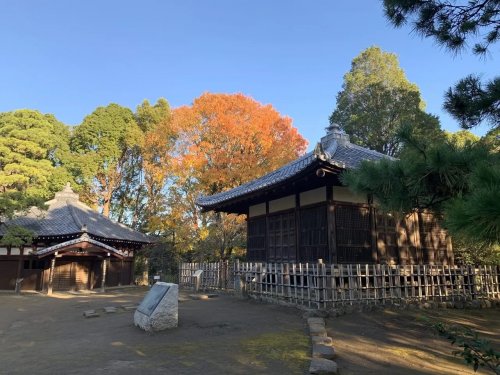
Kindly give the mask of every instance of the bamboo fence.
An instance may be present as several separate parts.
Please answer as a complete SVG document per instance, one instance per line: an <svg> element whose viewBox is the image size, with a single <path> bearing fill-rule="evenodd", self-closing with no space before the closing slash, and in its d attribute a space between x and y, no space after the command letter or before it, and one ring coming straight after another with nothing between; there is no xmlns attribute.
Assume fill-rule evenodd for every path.
<svg viewBox="0 0 500 375"><path fill-rule="evenodd" d="M490 266L408 265L356 264L335 264L329 265L321 263L290 264L284 263L245 263L237 261L233 263L224 262L212 263L180 263L179 268L179 285L186 287L194 286L193 274L197 270L203 270L200 282L200 288L206 290L236 290L258 298L323 309L337 306L360 303L367 304L390 304L404 302L421 302L428 301L439 302L468 301L486 299L500 299L500 266Z"/></svg>

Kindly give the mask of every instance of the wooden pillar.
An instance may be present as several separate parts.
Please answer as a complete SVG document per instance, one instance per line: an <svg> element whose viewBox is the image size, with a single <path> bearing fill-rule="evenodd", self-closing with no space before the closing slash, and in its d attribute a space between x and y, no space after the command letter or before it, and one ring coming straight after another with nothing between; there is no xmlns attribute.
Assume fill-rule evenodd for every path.
<svg viewBox="0 0 500 375"><path fill-rule="evenodd" d="M134 249L133 252L132 261L129 268L130 268L130 284L135 284L135 271L136 253L136 249ZM130 252L129 250L128 255L130 258Z"/></svg>
<svg viewBox="0 0 500 375"><path fill-rule="evenodd" d="M21 289L21 282L23 271L24 254L24 250L22 246L20 247L19 248L19 254L17 271L15 285L15 291L18 295L19 294Z"/></svg>
<svg viewBox="0 0 500 375"><path fill-rule="evenodd" d="M102 274L101 287L101 291L104 292L105 290L105 284L107 268L107 257L103 257L102 266ZM108 255L109 258L109 252L107 255Z"/></svg>
<svg viewBox="0 0 500 375"><path fill-rule="evenodd" d="M378 263L380 262L380 258L378 252L377 239L378 241L378 234L376 224L376 212L373 203L373 196L370 195L368 198L369 206L370 223L371 237L371 241L372 259L374 263Z"/></svg>
<svg viewBox="0 0 500 375"><path fill-rule="evenodd" d="M269 253L270 249L269 244L269 203L266 199L266 231L265 250L265 259L262 261L267 262L268 262L269 258Z"/></svg>
<svg viewBox="0 0 500 375"><path fill-rule="evenodd" d="M336 238L335 215L333 199L333 186L329 185L325 187L327 196L326 195L327 223L327 237L329 253L329 257L328 262L331 264L337 264L337 253Z"/></svg>
<svg viewBox="0 0 500 375"><path fill-rule="evenodd" d="M48 295L52 295L53 291L53 281L55 268L55 264L57 253L58 252L56 252L51 260L51 263L49 277L47 293Z"/></svg>
<svg viewBox="0 0 500 375"><path fill-rule="evenodd" d="M416 212L418 213L415 213L416 217L416 233L418 234L416 244L416 258L417 264L422 264L421 260L423 257L423 242L422 237L425 237L425 233L422 233L421 229L425 228L424 227L422 221L422 217L420 211Z"/></svg>
<svg viewBox="0 0 500 375"><path fill-rule="evenodd" d="M295 207L294 211L295 217L295 245L296 249L295 254L295 263L301 262L300 245L300 237L301 233L300 228L300 193L296 193L295 198Z"/></svg>
<svg viewBox="0 0 500 375"><path fill-rule="evenodd" d="M93 257L90 262L90 265L88 279L88 289L91 290L93 289L94 279L94 270L95 260Z"/></svg>
<svg viewBox="0 0 500 375"><path fill-rule="evenodd" d="M120 261L120 275L118 283L118 286L120 286L124 283L122 282L123 280L124 266L124 262L123 257Z"/></svg>

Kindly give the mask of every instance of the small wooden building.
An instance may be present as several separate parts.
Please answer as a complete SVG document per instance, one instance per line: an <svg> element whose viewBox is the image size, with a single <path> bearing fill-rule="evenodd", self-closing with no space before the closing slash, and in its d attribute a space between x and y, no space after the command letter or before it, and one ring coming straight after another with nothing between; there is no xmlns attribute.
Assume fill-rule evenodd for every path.
<svg viewBox="0 0 500 375"><path fill-rule="evenodd" d="M30 230L34 233L33 245L19 248L0 246L0 290L14 290L17 281L22 279L20 285L22 290L42 290L50 293L54 290L73 290L90 289L132 284L134 280L134 255L146 245L152 242L151 238L124 225L113 221L97 212L81 202L68 184L61 192L56 193L55 198L47 203L48 207L47 211L32 207L26 215L16 217L0 225L0 237L5 234L9 226L20 226Z"/></svg>
<svg viewBox="0 0 500 375"><path fill-rule="evenodd" d="M247 215L247 260L263 262L314 262L319 259L331 263L383 263L406 264L450 264L454 262L449 237L429 212L416 212L400 220L379 211L371 198L354 194L340 183L339 175L343 170L355 168L364 160L375 161L389 157L375 151L350 143L348 136L335 125L327 128L327 135L323 137L314 150L273 172L228 191L198 199L197 203L204 211L214 211Z"/></svg>

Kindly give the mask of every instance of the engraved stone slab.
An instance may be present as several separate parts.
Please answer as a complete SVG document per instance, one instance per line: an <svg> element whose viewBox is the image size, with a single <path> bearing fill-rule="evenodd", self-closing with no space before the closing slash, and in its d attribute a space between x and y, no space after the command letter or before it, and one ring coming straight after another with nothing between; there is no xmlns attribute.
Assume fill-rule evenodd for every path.
<svg viewBox="0 0 500 375"><path fill-rule="evenodd" d="M160 331L165 329L177 327L178 323L178 285L173 283L157 282L152 287L134 313L134 324L142 329L146 331Z"/></svg>

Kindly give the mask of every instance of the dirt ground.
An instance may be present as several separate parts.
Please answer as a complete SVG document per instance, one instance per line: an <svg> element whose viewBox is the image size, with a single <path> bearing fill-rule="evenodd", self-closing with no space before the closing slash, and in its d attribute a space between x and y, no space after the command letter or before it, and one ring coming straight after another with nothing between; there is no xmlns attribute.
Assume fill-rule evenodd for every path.
<svg viewBox="0 0 500 375"><path fill-rule="evenodd" d="M442 309L438 310L393 311L388 309L383 311L366 313L356 313L333 318L327 320L327 328L330 335L333 339L335 348L338 355L336 361L339 367L341 375L362 374L388 374L392 375L433 374L474 374L472 368L467 366L461 358L453 356L452 351L459 349L451 345L449 341L436 335L426 325L423 316L431 320L463 325L476 330L482 338L490 340L496 349L500 349L500 309L465 310ZM479 370L476 374L487 374L485 370Z"/></svg>
<svg viewBox="0 0 500 375"><path fill-rule="evenodd" d="M309 365L310 346L305 323L299 310L222 296L207 300L191 300L184 297L179 306L179 328L152 334L147 333L133 326L133 312L120 308L118 313L106 314L101 310L98 318L83 318L84 310L94 309L98 310L108 306L118 307L138 303L145 293L146 289L129 289L100 294L86 295L56 294L52 297L37 294L16 296L11 294L0 294L0 374L185 374L303 374Z"/></svg>
<svg viewBox="0 0 500 375"><path fill-rule="evenodd" d="M133 311L127 311L121 306L139 304L147 290L136 288L119 290L102 294L56 294L52 297L38 294L0 294L0 374L141 374L305 374L309 365L311 347L305 322L300 310L235 298L223 295L207 300L193 300L183 291L179 307L179 328L153 334L146 333L133 326ZM435 335L422 321L422 315L434 320L467 325L500 347L500 309L468 310L438 310L396 311L388 310L368 313L355 313L327 320L327 328L334 341L340 375L361 374L472 374L475 373L451 352L455 349L448 341ZM96 309L101 315L95 318L84 318L82 313L90 309ZM118 307L118 313L106 314L102 309L107 306Z"/></svg>

